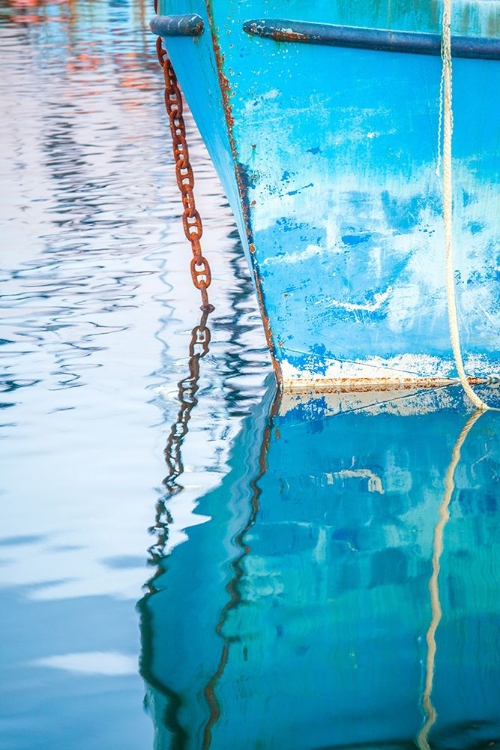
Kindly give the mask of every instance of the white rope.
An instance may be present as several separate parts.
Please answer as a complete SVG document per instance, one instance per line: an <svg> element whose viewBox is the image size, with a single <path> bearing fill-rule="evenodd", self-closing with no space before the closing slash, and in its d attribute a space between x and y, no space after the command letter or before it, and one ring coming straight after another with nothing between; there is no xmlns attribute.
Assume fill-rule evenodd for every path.
<svg viewBox="0 0 500 750"><path fill-rule="evenodd" d="M446 270L447 305L450 336L452 349L459 380L465 392L476 408L482 411L490 409L499 411L484 402L474 391L470 385L465 371L461 350L456 301L452 237L453 226L452 213L452 144L453 122L452 95L451 17L452 0L443 0L442 33L442 69L439 122L439 132L441 128L441 120L443 125L443 152L442 156L443 174L443 205ZM438 171L441 161L438 156Z"/></svg>
<svg viewBox="0 0 500 750"><path fill-rule="evenodd" d="M435 635L442 617L439 587L440 560L444 547L443 536L445 527L450 517L449 507L455 486L454 477L460 458L462 447L473 425L486 410L500 411L485 403L471 388L463 364L457 315L454 274L452 235L452 145L453 120L452 97L451 16L452 0L443 0L442 39L442 75L440 87L440 105L438 133L438 162L436 172L439 177L441 158L441 127L443 127L443 204L446 268L446 279L449 329L454 358L460 382L465 392L477 409L464 426L454 446L450 463L445 476L445 491L439 510L439 519L434 531L432 566L432 575L429 583L432 617L426 637L427 645L426 676L422 704L427 715L427 719L416 740L419 750L432 750L427 737L437 719L437 712L432 700L437 645Z"/></svg>

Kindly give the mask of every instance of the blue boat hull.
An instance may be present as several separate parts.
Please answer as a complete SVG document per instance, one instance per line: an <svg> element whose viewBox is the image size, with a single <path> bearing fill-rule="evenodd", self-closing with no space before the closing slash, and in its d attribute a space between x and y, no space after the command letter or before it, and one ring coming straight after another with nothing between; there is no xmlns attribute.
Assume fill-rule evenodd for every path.
<svg viewBox="0 0 500 750"><path fill-rule="evenodd" d="M205 29L199 37L165 37L165 44L231 204L254 278L277 378L287 386L307 387L321 384L421 380L431 383L456 376L448 329L441 188L438 168L440 56L374 48L361 49L316 42L279 41L249 33L249 21L277 16L276 6L267 0L202 2L198 0L159 0L159 14L198 13ZM454 61L454 234L456 278L462 344L467 375L481 377L497 372L500 314L498 287L500 244L500 75L500 60L457 57ZM367 29L397 29L430 40L439 32L439 5L430 3L300 2L296 0L280 8L287 18ZM496 2L477 0L457 5L452 30L468 40L500 39L500 20Z"/></svg>

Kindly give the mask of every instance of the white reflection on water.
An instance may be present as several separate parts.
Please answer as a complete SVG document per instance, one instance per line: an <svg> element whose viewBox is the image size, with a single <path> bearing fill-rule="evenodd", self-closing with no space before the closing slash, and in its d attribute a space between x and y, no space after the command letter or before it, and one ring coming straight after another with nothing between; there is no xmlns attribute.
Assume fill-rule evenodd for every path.
<svg viewBox="0 0 500 750"><path fill-rule="evenodd" d="M126 675L133 675L137 673L137 657L130 655L114 652L98 652L74 653L52 656L33 661L31 665L65 670L72 672L78 672L82 674L89 674L109 676Z"/></svg>

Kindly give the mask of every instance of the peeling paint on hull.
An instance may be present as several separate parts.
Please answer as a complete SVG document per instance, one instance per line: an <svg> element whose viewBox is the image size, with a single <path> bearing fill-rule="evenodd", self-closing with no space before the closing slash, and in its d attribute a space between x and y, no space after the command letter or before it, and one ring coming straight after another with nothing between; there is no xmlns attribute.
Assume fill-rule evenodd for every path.
<svg viewBox="0 0 500 750"><path fill-rule="evenodd" d="M167 46L182 85L234 211L255 284L277 377L285 388L329 387L333 383L424 381L433 385L455 377L447 319L440 181L436 173L438 154L440 59L421 55L287 43L249 36L242 28L249 18L275 17L277 7L266 0L231 1L163 0L160 13L199 13L209 31L197 39L167 39ZM454 64L454 201L456 280L462 342L469 377L486 378L500 369L496 357L500 343L500 111L500 61L457 59ZM313 9L296 0L287 4L287 14L297 20L435 33L439 30L440 3L368 3L318 2ZM455 3L454 34L500 37L500 4L495 0Z"/></svg>

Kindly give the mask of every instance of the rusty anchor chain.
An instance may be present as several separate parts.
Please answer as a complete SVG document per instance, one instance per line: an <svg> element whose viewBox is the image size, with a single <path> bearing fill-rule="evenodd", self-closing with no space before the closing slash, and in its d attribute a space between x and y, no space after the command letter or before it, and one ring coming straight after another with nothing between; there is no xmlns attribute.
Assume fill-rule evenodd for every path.
<svg viewBox="0 0 500 750"><path fill-rule="evenodd" d="M190 264L190 270L194 286L200 291L202 300L201 310L209 312L213 311L214 307L210 304L207 291L211 281L211 272L209 262L203 254L201 246L201 239L203 230L201 217L196 208L194 193L194 174L189 158L189 152L183 115L183 105L182 96L173 67L166 51L162 45L162 38L158 37L156 43L157 56L163 70L165 86L164 96L166 109L169 119L175 165L177 183L179 188L184 209L182 219L185 236L191 244L193 257Z"/></svg>
<svg viewBox="0 0 500 750"><path fill-rule="evenodd" d="M188 425L192 411L198 402L196 395L199 387L200 361L208 352L211 336L207 323L209 314L215 309L209 302L208 291L211 281L211 272L209 264L202 251L201 240L203 230L201 218L196 208L194 193L194 174L190 163L183 112L182 96L173 67L166 51L162 45L162 40L159 36L156 41L157 56L163 71L165 87L164 96L166 109L169 119L177 183L180 191L183 208L182 222L185 234L191 245L193 256L190 265L191 276L195 287L200 291L202 300L200 322L192 329L189 346L188 375L178 383L178 394L179 410L170 430L164 452L168 472L163 482L166 492L156 505L155 524L148 530L157 538L149 550L152 560L159 561L165 553L170 526L173 521L168 505L168 500L184 488L176 481L185 472L182 457L182 444L188 432ZM157 0L154 0L154 9L157 14Z"/></svg>

